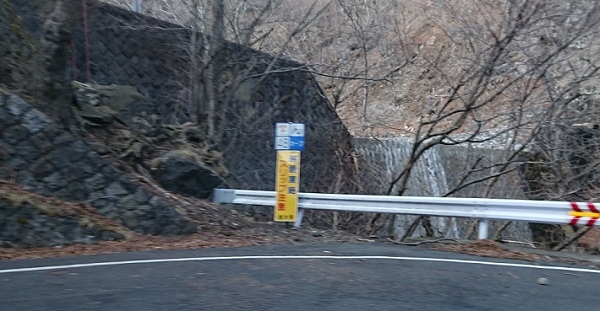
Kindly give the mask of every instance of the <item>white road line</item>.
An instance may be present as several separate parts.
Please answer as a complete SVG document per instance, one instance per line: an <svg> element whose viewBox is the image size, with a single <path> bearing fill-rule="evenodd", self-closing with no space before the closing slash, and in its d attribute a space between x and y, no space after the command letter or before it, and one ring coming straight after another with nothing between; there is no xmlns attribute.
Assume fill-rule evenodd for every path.
<svg viewBox="0 0 600 311"><path fill-rule="evenodd" d="M165 259L155 259L87 263L63 265L8 269L0 270L0 274L30 272L54 270L94 267L140 264L165 263L186 262L215 261L232 260L274 260L293 259L297 260L316 259L345 260L356 260L360 259L367 260L388 260L411 261L439 262L450 263L473 264L481 265L510 267L565 271L572 272L595 273L600 274L600 270L555 266L544 266L529 264L525 264L498 262L467 260L438 258L416 257L380 256L327 256L311 255L305 256L301 255L279 256L240 256L218 257L169 258Z"/></svg>

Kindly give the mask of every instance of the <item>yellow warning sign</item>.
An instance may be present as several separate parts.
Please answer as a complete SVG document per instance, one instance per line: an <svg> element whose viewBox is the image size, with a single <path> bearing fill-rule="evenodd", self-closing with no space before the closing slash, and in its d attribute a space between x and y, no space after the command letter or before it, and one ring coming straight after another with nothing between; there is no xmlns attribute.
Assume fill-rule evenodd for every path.
<svg viewBox="0 0 600 311"><path fill-rule="evenodd" d="M274 220L280 222L292 222L296 221L297 217L300 168L300 161L301 151L279 150L277 153L277 160L276 193L276 201L274 213Z"/></svg>

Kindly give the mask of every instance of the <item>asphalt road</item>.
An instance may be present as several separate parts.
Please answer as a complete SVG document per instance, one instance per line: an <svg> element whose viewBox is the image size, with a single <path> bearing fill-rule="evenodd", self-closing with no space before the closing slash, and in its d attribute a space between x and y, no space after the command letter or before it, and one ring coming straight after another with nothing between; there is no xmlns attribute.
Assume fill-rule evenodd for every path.
<svg viewBox="0 0 600 311"><path fill-rule="evenodd" d="M539 265L535 263L492 259L394 245L348 244L314 246L270 246L239 248L141 252L135 253L0 262L0 310L118 310L137 311L160 310L425 310L598 310L600 303L600 273L572 270L551 270L517 266L487 265L481 262L497 262L513 264ZM39 271L17 270L35 267L58 266L80 264L76 267L54 267ZM268 256L329 256L328 258L272 258ZM448 259L455 262L422 260L418 257ZM344 256L389 256L385 258L348 258ZM549 279L548 285L537 284L540 277ZM217 256L225 258L215 260L205 258ZM259 258L247 258L243 256L267 256ZM144 260L140 262L123 263L123 261ZM584 267L565 266L572 269Z"/></svg>

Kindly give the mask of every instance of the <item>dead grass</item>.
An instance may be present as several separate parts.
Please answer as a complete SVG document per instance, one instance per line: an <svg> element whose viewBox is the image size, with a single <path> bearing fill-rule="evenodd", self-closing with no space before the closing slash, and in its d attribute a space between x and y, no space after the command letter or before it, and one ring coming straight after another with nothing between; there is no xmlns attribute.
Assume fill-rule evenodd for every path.
<svg viewBox="0 0 600 311"><path fill-rule="evenodd" d="M454 252L478 256L508 259L512 259L528 261L536 261L542 259L539 255L513 250L509 250L503 247L499 243L489 240L478 240L465 244L439 244L432 247L432 249Z"/></svg>
<svg viewBox="0 0 600 311"><path fill-rule="evenodd" d="M84 244L63 246L22 249L18 248L0 248L0 260L11 260L31 258L43 258L86 255L121 253L137 251L215 248L220 248L280 244L290 245L299 244L324 243L361 242L361 238L342 232L316 231L309 228L294 229L284 228L278 224L255 223L252 227L236 228L225 226L210 229L194 235L168 237L160 236L149 236L137 235L128 240L99 242L91 244Z"/></svg>
<svg viewBox="0 0 600 311"><path fill-rule="evenodd" d="M27 190L18 184L7 181L0 180L0 200L6 201L13 206L19 207L26 203L37 209L41 213L51 217L62 217L78 219L81 225L96 227L121 234L127 239L132 238L134 233L116 222L98 213L91 207L82 203L65 201L54 198L44 196Z"/></svg>

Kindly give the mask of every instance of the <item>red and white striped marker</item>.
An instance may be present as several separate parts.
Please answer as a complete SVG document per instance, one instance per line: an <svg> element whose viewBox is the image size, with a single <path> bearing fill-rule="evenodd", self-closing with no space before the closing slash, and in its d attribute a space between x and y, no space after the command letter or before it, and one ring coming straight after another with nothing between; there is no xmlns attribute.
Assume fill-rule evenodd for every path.
<svg viewBox="0 0 600 311"><path fill-rule="evenodd" d="M585 226L594 226L595 222L600 218L600 213L597 207L592 202L588 202L585 206L580 207L577 202L570 202L571 208L573 209L569 213L570 216L573 216L569 224L573 226L578 224L579 219L583 217L588 217L590 218Z"/></svg>

